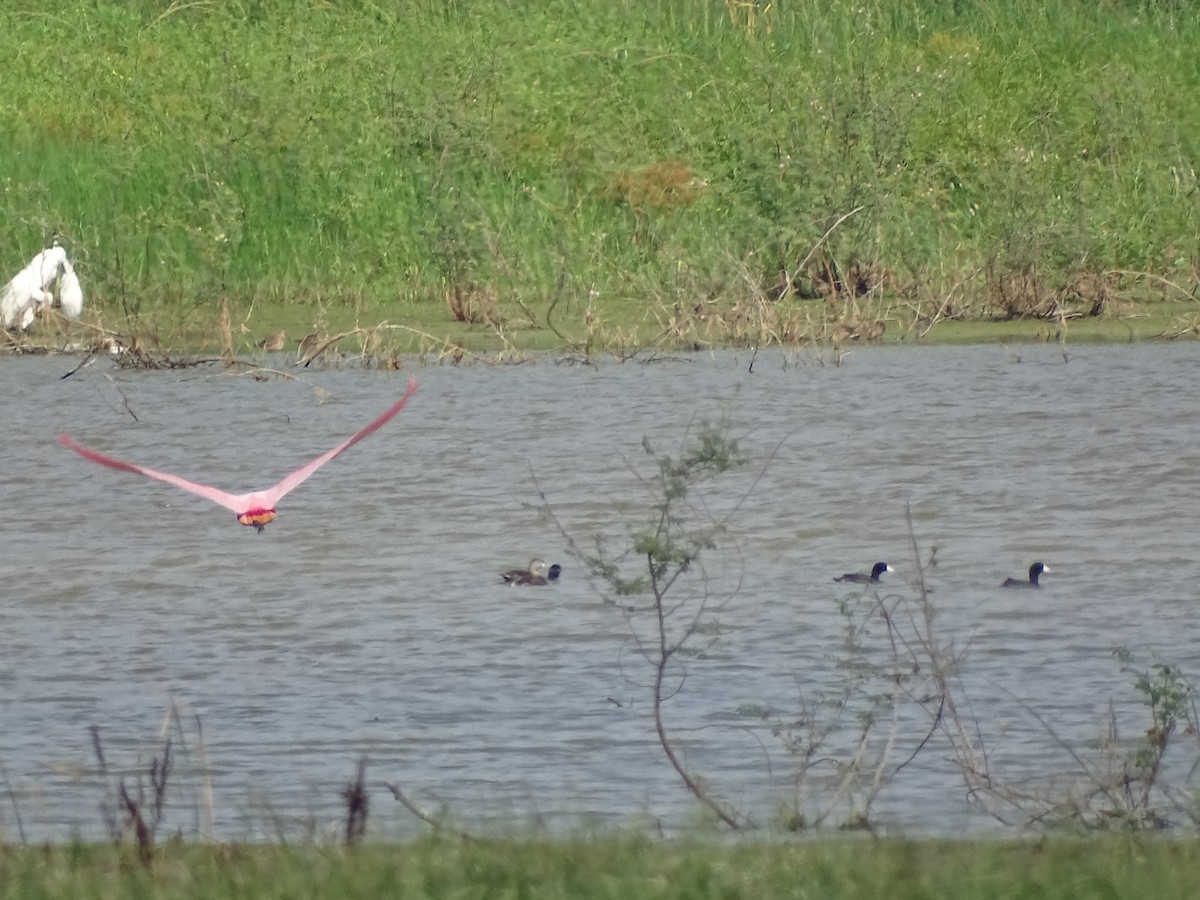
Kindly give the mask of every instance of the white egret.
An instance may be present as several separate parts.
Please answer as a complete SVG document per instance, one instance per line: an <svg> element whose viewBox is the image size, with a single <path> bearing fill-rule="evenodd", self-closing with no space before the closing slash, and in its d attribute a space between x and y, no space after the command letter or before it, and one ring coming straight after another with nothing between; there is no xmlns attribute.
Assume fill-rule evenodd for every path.
<svg viewBox="0 0 1200 900"><path fill-rule="evenodd" d="M70 319L78 319L82 313L84 299L82 290L79 280L71 263L64 258L63 265L63 272L59 288L59 301L62 313Z"/></svg>
<svg viewBox="0 0 1200 900"><path fill-rule="evenodd" d="M32 325L39 307L52 305L53 300L52 287L59 281L59 301L64 314L70 318L78 318L82 312L83 295L81 286L65 250L56 239L51 247L41 251L11 280L0 291L0 327L7 329L18 328L24 332Z"/></svg>

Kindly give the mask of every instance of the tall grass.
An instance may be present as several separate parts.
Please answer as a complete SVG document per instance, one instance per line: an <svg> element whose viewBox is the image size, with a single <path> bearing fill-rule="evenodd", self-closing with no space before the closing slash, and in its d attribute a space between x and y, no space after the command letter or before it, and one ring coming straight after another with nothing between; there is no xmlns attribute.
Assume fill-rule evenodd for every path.
<svg viewBox="0 0 1200 900"><path fill-rule="evenodd" d="M666 844L641 838L548 842L529 840L464 843L432 839L399 846L366 844L349 849L306 846L169 845L146 867L116 849L102 847L6 848L0 858L7 895L52 898L105 897L218 898L297 897L519 897L537 900L556 898L769 898L773 897L886 898L1040 897L1049 900L1104 897L1167 899L1192 897L1200 855L1195 842L1108 840L983 843L959 842L856 841L722 845L699 841Z"/></svg>
<svg viewBox="0 0 1200 900"><path fill-rule="evenodd" d="M65 236L97 302L136 311L144 304L209 309L223 296L242 304L318 304L376 315L446 316L446 290L483 290L536 311L557 299L562 316L648 316L645 307L777 294L781 280L811 294L858 277L861 287L926 298L967 280L983 293L986 272L1035 270L1051 284L1065 284L1082 273L1147 272L1189 289L1199 266L1200 11L1176 3L1001 0L987 4L673 0L666 2L421 2L379 4L360 0L178 4L64 0L55 6L14 2L0 10L0 48L9 62L0 104L0 253L14 271L57 230ZM833 231L805 272L797 268L835 221L861 207Z"/></svg>

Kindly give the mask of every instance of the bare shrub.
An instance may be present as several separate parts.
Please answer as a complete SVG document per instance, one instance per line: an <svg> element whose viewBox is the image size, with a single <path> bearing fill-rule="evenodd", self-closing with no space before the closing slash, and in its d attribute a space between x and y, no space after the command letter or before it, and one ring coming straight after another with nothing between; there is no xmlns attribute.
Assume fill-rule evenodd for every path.
<svg viewBox="0 0 1200 900"><path fill-rule="evenodd" d="M452 320L466 324L486 324L498 327L504 323L504 317L500 310L495 290L477 285L455 282L445 291L446 303Z"/></svg>
<svg viewBox="0 0 1200 900"><path fill-rule="evenodd" d="M728 518L747 497L741 498L724 518L714 519L707 501L695 497L697 488L746 463L727 424L702 423L693 434L686 435L679 455L658 454L647 437L641 447L654 464L651 475L634 474L649 493L652 511L644 524L617 540L618 550L603 536L595 536L595 552L586 552L555 519L573 554L598 583L601 596L626 616L638 655L652 668L651 692L656 735L666 758L689 792L722 823L735 831L750 826L750 818L719 797L705 779L686 765L666 723L666 703L680 697L687 660L696 660L716 639L705 626L705 617L727 604L740 588L740 576L730 590L718 593L705 565L711 556L728 548ZM648 602L637 605L637 597Z"/></svg>
<svg viewBox="0 0 1200 900"><path fill-rule="evenodd" d="M917 574L913 596L872 588L838 600L843 634L833 668L838 677L833 687L814 690L799 682L799 708L790 714L765 719L792 762L792 795L779 804L780 823L790 831L820 827L833 819L840 828L872 829L872 808L880 795L947 724L947 709L954 716L949 681L962 656L953 645L935 634L936 611L925 583L926 570L936 565L937 551L934 547L923 561L914 538L912 552Z"/></svg>
<svg viewBox="0 0 1200 900"><path fill-rule="evenodd" d="M1029 318L1041 318L1050 313L1055 293L1046 286L1036 266L1032 262L1014 267L992 262L986 269L986 302L996 317L1004 319Z"/></svg>

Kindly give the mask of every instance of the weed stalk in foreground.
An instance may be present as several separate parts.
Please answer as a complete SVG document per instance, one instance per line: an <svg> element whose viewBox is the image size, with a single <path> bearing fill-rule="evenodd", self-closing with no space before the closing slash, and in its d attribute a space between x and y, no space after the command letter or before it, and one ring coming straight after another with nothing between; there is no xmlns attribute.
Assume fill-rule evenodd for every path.
<svg viewBox="0 0 1200 900"><path fill-rule="evenodd" d="M702 423L695 435L686 436L680 455L657 454L647 437L641 446L654 463L653 476L637 476L651 496L651 513L646 523L627 537L627 545L613 557L606 552L603 538L597 536L595 553L584 552L555 518L574 555L601 584L599 591L606 601L626 613L638 652L654 670L651 690L656 735L665 756L690 793L728 827L737 831L751 825L749 818L717 797L701 778L685 764L668 730L665 718L665 702L679 694L683 676L679 659L699 656L713 639L705 636L702 618L727 602L737 588L722 600L713 596L711 579L702 562L706 555L721 549L727 535L726 520L714 520L705 503L694 499L694 489L746 463L726 424ZM649 596L649 606L627 605L628 597ZM651 624L648 629L640 627L648 618Z"/></svg>
<svg viewBox="0 0 1200 900"><path fill-rule="evenodd" d="M167 739L163 745L161 756L154 756L146 773L150 786L150 793L148 797L142 773L138 773L135 789L131 792L123 778L118 777L112 788L113 796L101 801L101 811L113 842L119 844L129 832L134 836L140 861L145 867L150 864L153 854L156 831L163 818L167 787L173 764L171 740ZM90 728L94 750L102 776L107 775L107 765L98 725Z"/></svg>
<svg viewBox="0 0 1200 900"><path fill-rule="evenodd" d="M365 774L367 761L364 756L358 763L356 778L345 786L341 794L346 805L345 841L349 845L353 844L365 837L369 805L368 795L365 786Z"/></svg>

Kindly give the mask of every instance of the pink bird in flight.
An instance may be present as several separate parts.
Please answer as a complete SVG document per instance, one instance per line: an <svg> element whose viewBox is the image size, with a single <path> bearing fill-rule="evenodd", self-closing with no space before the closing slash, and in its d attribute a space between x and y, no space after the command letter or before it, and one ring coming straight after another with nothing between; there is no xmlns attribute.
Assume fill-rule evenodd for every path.
<svg viewBox="0 0 1200 900"><path fill-rule="evenodd" d="M78 445L66 433L60 434L60 442L86 459L116 469L146 476L172 485L210 500L234 512L240 524L254 527L261 533L266 525L276 518L276 506L283 497L301 484L321 467L361 440L373 433L397 415L405 406L418 387L416 379L410 379L406 393L399 401L365 427L337 446L287 475L278 483L268 489L241 494L233 494L177 476L113 458Z"/></svg>

